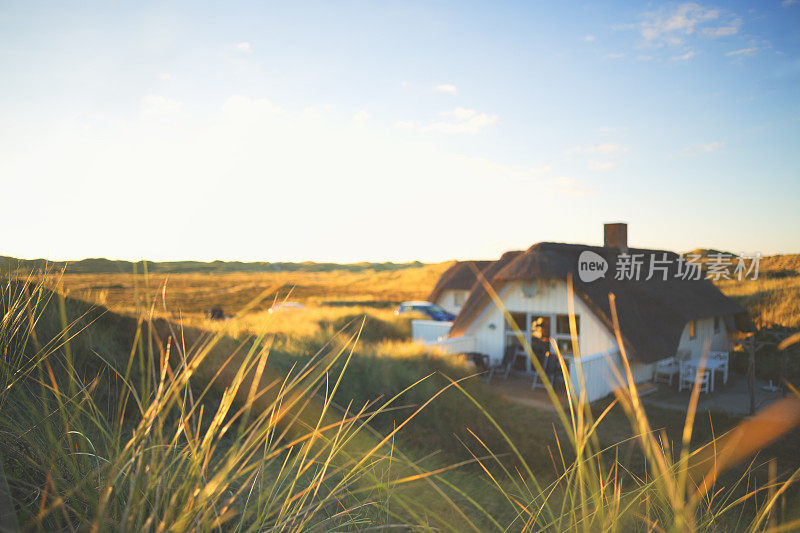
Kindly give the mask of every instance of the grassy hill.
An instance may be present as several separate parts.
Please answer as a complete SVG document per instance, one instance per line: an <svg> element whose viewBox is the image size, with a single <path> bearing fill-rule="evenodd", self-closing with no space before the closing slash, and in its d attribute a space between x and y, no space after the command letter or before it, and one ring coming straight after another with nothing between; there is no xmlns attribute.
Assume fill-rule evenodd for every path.
<svg viewBox="0 0 800 533"><path fill-rule="evenodd" d="M693 524L704 531L749 525L763 507L751 497L729 507L706 503L689 508L678 507L663 484L680 483L680 465L657 473L650 470L659 460L671 465L671 450L684 434L683 414L648 408L649 422L662 436L664 449L647 448L638 418L619 405L576 406L564 416L509 402L472 377L446 390L452 379L465 379L472 370L460 360L432 353L407 341L407 323L385 310L336 307L296 315L283 330L262 327L269 315L245 314L246 322L199 322L210 331L133 313L123 315L14 281L2 285L0 337L0 426L0 455L18 516L26 529L149 529L155 519L170 528L319 529L354 530L403 524L406 528L531 530L634 529L653 520L660 524ZM746 496L753 489L750 482L765 486L764 468L746 465L726 472L714 501L731 503L728 495ZM693 421L694 442L709 442L737 424L737 419L710 413ZM797 468L797 434L761 452L780 457L779 475L791 475ZM796 493L791 489L786 509L796 509ZM540 509L536 516L521 509Z"/></svg>
<svg viewBox="0 0 800 533"><path fill-rule="evenodd" d="M380 271L394 271L409 268L418 268L424 265L420 262L402 263L385 262L379 263L364 262L347 264L306 262L254 262L220 261L205 262L193 261L181 261L167 262L110 260L103 258L90 258L74 261L51 261L44 259L20 259L0 255L0 271L5 272L17 270L30 271L48 268L55 271L65 270L69 273L80 274L129 274L135 271L144 272L145 268L151 273L232 273L255 272L321 272L342 271L347 272Z"/></svg>

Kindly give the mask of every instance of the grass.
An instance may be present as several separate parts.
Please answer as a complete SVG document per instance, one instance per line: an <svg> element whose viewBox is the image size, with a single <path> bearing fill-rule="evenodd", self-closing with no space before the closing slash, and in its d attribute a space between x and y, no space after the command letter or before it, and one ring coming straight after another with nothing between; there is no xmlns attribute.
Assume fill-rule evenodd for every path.
<svg viewBox="0 0 800 533"><path fill-rule="evenodd" d="M400 301L425 297L450 263L414 266L391 270L364 269L359 271L337 270L318 272L166 273L132 273L105 274L66 273L60 276L58 290L69 296L98 304L120 313L136 314L146 296L151 302L161 297L161 290L166 285L166 305L155 310L160 314L165 308L172 318L200 316L213 307L219 307L229 314L235 314L261 294L263 305L253 311L266 310L273 301L282 299L291 293L291 300L329 307L346 307L361 304L374 308L387 308Z"/></svg>
<svg viewBox="0 0 800 533"><path fill-rule="evenodd" d="M2 462L18 519L24 529L291 529L354 529L393 527L456 530L765 530L778 520L795 527L797 495L791 482L798 471L796 431L790 431L798 407L790 402L779 416L748 423L718 415L686 419L677 413L642 408L634 384L621 388L614 402L589 407L575 390L561 414L539 411L507 401L470 376L473 370L465 363L406 342L408 324L385 309L360 304L387 299L380 283L368 293L337 275L327 279L325 294L307 295L308 310L270 315L259 304L229 321L207 321L200 311L207 301L181 313L169 311L171 276L165 303L148 297L161 294L154 277L145 280L154 290L135 287L140 302L116 303L119 314L50 292L38 283L7 282L3 288L3 320L0 337L3 353L0 410ZM766 461L748 462L758 447L780 460L772 477ZM63 278L48 285L76 288ZM278 294L269 284L256 286L265 289L267 297ZM331 301L359 302L354 306L326 305ZM773 443L764 438L789 433ZM386 278L389 287L404 281Z"/></svg>
<svg viewBox="0 0 800 533"><path fill-rule="evenodd" d="M285 374L277 374L265 365L270 356L264 336L236 346L222 336L187 330L177 333L164 321L138 321L94 310L35 288L8 285L3 292L4 319L1 339L6 357L3 367L2 417L4 430L3 461L20 523L27 529L121 529L125 530L234 528L241 529L356 529L366 525L400 523L424 527L445 522L462 512L425 482L428 476L392 448L392 435L380 436L365 424L390 407L389 399L338 411L331 403L338 387L333 364L346 364L354 339L315 355ZM396 487L413 482L421 494L431 493L429 498L413 499Z"/></svg>
<svg viewBox="0 0 800 533"><path fill-rule="evenodd" d="M719 283L720 289L727 295L735 299L749 310L751 316L760 327L771 325L779 325L794 328L800 328L800 274L786 277L762 277L758 279L743 282L733 281L723 281Z"/></svg>
<svg viewBox="0 0 800 533"><path fill-rule="evenodd" d="M784 255L767 256L760 259L757 279L729 280L721 279L715 282L722 292L736 300L748 310L753 320L759 327L774 326L782 326L792 328L800 328L800 254L786 254ZM695 250L693 253L706 254L709 250Z"/></svg>
<svg viewBox="0 0 800 533"><path fill-rule="evenodd" d="M372 309L388 309L400 301L425 298L441 275L452 263L428 264L366 264L348 265L318 264L221 263L176 262L172 263L148 263L152 300L165 282L168 286L166 307L175 320L198 319L210 308L219 307L232 314L246 305L258 294L267 291L267 303L291 293L291 299L316 306L335 307L366 307ZM762 325L775 324L795 328L800 327L800 254L763 257L760 262L760 274L757 280L722 280L716 283L724 293L738 301L748 309L755 322ZM144 264L102 260L87 260L71 264L61 279L61 291L70 296L104 306L118 312L135 314L145 283ZM41 268L45 263L40 260L24 262L10 258L0 258L0 270L11 270L21 266L23 273L34 267ZM263 323L262 317L257 317L251 323ZM135 266L141 274L130 275ZM283 265L281 271L275 271L276 265Z"/></svg>

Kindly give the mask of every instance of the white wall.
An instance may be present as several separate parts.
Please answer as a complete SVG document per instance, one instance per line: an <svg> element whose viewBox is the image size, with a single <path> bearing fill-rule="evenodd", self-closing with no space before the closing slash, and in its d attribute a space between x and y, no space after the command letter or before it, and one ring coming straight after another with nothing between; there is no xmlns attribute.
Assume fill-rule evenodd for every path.
<svg viewBox="0 0 800 533"><path fill-rule="evenodd" d="M620 374L624 374L619 348L614 336L608 329L579 298L574 297L574 313L580 317L579 349L581 353L584 378L588 401L593 401L610 394L617 384L610 364L615 365ZM567 284L559 280L537 280L535 295L526 298L520 282L511 283L500 289L499 294L507 311L544 314L569 314ZM505 319L502 311L491 303L464 334L475 338L475 350L489 355L493 362L500 362L505 346ZM720 316L718 333L713 330L714 318L697 320L696 339L689 339L688 325L684 328L678 349L690 349L694 358L700 357L705 340L710 341L710 350L728 350L728 335L724 319ZM630 365L634 380L638 383L651 380L655 363L644 363L631 359ZM570 378L576 390L581 386L574 364Z"/></svg>
<svg viewBox="0 0 800 533"><path fill-rule="evenodd" d="M441 292L435 303L450 313L457 315L460 311L470 292L469 290L447 290Z"/></svg>
<svg viewBox="0 0 800 533"><path fill-rule="evenodd" d="M536 294L532 297L526 297L519 282L507 284L499 294L508 312L520 312L550 314L569 314L566 282L559 280L536 280ZM476 336L477 351L487 354L495 361L501 361L505 344L505 319L502 311L491 303L484 311L482 316L472 324L465 334ZM574 300L575 315L580 317L579 349L582 355L586 356L602 352L617 350L617 342L605 326L577 296ZM550 326L555 329L555 322Z"/></svg>
<svg viewBox="0 0 800 533"><path fill-rule="evenodd" d="M603 353L580 357L580 363L583 376L582 384L578 370L578 363L576 359L570 371L570 378L574 390L579 396L582 386L585 388L587 401L591 402L604 397L611 393L619 384L611 365L615 367L624 380L624 372L619 351L614 351L608 354Z"/></svg>
<svg viewBox="0 0 800 533"><path fill-rule="evenodd" d="M412 341L424 343L437 342L447 337L453 322L447 321L437 321L421 319L412 319L411 323Z"/></svg>
<svg viewBox="0 0 800 533"><path fill-rule="evenodd" d="M693 340L689 338L689 324L684 327L679 344L679 350L691 350L691 357L696 359L701 357L704 344L709 341L710 345L709 350L716 351L727 351L729 348L729 341L728 332L723 317L719 317L719 330L716 334L713 329L714 325L714 318L702 319L696 321L696 336Z"/></svg>
<svg viewBox="0 0 800 533"><path fill-rule="evenodd" d="M593 401L611 393L616 384L609 363L614 364L619 372L623 374L621 357L615 337L608 329L579 298L574 297L575 314L580 317L579 347L583 360L584 379L589 400ZM534 297L526 297L519 282L508 284L498 293L508 312L519 312L549 314L569 314L567 286L563 280L538 280ZM475 351L488 354L495 363L501 361L505 345L505 319L501 310L491 303L465 333L475 337ZM693 357L700 357L704 342L708 339L712 350L728 350L728 337L725 322L720 316L718 333L713 332L713 318L697 320L696 339L689 339L688 326L684 329L678 349L690 349ZM649 381L652 377L655 363L643 363L634 359L629 362L635 383ZM579 386L577 372L570 377L575 387ZM609 353L610 357L593 355Z"/></svg>

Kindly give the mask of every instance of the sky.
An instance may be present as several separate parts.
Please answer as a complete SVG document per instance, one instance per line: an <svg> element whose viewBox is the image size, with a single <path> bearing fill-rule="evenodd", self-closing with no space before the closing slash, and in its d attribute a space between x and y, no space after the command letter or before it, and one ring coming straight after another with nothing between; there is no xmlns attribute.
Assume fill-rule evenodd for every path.
<svg viewBox="0 0 800 533"><path fill-rule="evenodd" d="M103 257L135 260L356 261L486 259L542 241L601 244L603 222L627 222L630 245L684 251L702 247L763 254L800 252L800 1L665 3L474 2L429 0L370 2L0 2L0 255L58 260Z"/></svg>

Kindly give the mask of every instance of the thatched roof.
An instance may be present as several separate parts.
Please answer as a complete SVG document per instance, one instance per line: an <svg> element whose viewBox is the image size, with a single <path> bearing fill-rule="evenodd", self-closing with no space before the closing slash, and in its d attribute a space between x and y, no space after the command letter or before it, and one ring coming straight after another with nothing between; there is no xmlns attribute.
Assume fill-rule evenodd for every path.
<svg viewBox="0 0 800 533"><path fill-rule="evenodd" d="M492 300L481 281L478 281L475 285L454 322L449 334L450 337L460 336L470 324ZM523 253L520 251L510 251L503 254L500 259L491 263L482 273L482 278L486 280L495 290L498 290L494 283L494 278L498 272Z"/></svg>
<svg viewBox="0 0 800 533"><path fill-rule="evenodd" d="M638 281L616 280L615 273L619 249L546 242L536 244L498 271L491 282L496 291L506 283L540 279L565 279L571 275L575 293L613 333L609 294L614 293L621 334L629 354L645 362L656 361L675 354L684 328L689 321L717 316L725 317L728 329L749 329L750 325L744 308L723 294L708 280L685 280L676 276L678 255L667 250L629 249L628 254L644 254L644 262L641 268L642 275ZM605 277L589 282L582 282L577 275L578 256L587 249L607 259L609 267ZM469 307L470 297L456 320L451 335L457 336L463 333L471 322L476 319L491 300L478 302L480 308ZM665 254L670 263L666 281L657 271L651 280L645 280L649 272L651 256L661 260Z"/></svg>
<svg viewBox="0 0 800 533"><path fill-rule="evenodd" d="M480 272L486 269L494 261L458 261L442 274L429 296L427 300L434 303L445 290L471 290L477 281L475 274L475 269Z"/></svg>

